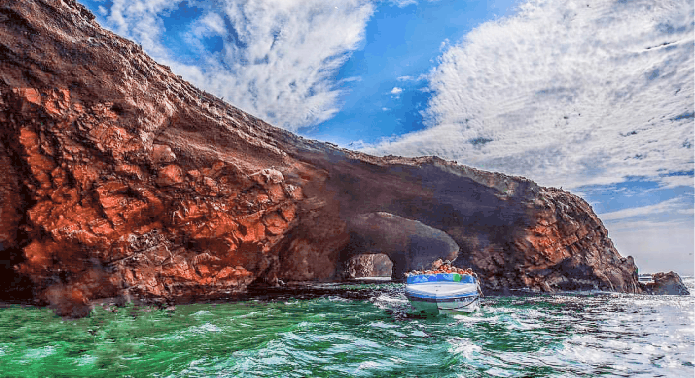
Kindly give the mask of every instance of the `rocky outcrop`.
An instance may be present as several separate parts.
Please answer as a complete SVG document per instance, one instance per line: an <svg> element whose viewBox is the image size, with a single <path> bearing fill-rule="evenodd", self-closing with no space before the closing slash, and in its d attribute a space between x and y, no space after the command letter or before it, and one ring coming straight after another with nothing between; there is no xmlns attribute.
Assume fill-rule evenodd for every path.
<svg viewBox="0 0 695 378"><path fill-rule="evenodd" d="M458 251L456 265L476 269L486 289L525 288L546 291L590 288L631 292L640 291L633 260L619 256L600 221L585 201L561 190L540 187L527 179L485 172L434 157L408 158L371 156L304 139L271 126L194 87L144 54L139 46L99 27L90 12L72 0L0 1L0 170L0 269L4 269L3 287L24 287L14 296L56 306L63 314L83 314L95 298L118 297L158 301L189 301L234 295L253 284L273 285L279 282L337 280L347 277L346 261L357 254L384 252L390 255L397 271ZM430 242L440 250L421 248ZM419 237L402 239L408 233Z"/></svg>
<svg viewBox="0 0 695 378"><path fill-rule="evenodd" d="M667 273L661 272L652 275L652 282L648 282L644 284L645 289L649 294L664 295L690 295L689 291L682 281L679 275L672 271Z"/></svg>

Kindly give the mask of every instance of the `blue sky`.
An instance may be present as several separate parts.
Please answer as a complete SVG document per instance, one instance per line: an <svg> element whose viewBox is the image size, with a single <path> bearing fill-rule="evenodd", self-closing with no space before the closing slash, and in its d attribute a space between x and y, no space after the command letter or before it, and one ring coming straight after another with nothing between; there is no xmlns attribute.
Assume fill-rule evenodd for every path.
<svg viewBox="0 0 695 378"><path fill-rule="evenodd" d="M377 8L366 25L364 44L361 49L354 52L339 71L337 76L338 80L360 79L346 82L347 92L343 98L342 111L333 118L313 127L298 130L310 137L343 145L354 144L356 134L363 143L376 143L382 138L423 129L423 115L430 97L424 76L430 71L442 51L442 42L460 39L463 34L482 22L504 14L513 5L512 1L494 3L476 2L439 1L420 6L413 4L401 8L391 3L386 3Z"/></svg>
<svg viewBox="0 0 695 378"><path fill-rule="evenodd" d="M673 271L692 275L694 270L693 201L694 19L691 0L581 0L482 1L442 0L101 0L82 0L103 26L140 43L148 54L198 86L275 125L307 137L378 155L433 155L483 169L528 177L542 185L562 187L585 198L604 222L621 255L633 255L642 272Z"/></svg>

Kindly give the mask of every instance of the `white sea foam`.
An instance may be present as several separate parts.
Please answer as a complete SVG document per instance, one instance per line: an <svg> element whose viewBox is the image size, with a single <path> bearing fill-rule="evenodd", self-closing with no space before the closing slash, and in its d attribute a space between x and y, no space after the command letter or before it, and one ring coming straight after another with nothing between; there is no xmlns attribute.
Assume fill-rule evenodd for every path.
<svg viewBox="0 0 695 378"><path fill-rule="evenodd" d="M378 367L380 365L376 362L372 361L365 361L359 365L358 369L362 370L365 369L370 369Z"/></svg>
<svg viewBox="0 0 695 378"><path fill-rule="evenodd" d="M36 348L30 348L25 352L24 357L29 360L41 359L51 355L55 353L56 349L53 345L49 345L44 347Z"/></svg>
<svg viewBox="0 0 695 378"><path fill-rule="evenodd" d="M186 333L191 334L205 334L211 332L221 332L222 330L217 326L211 323L205 323L205 324L198 326L193 326L188 328Z"/></svg>
<svg viewBox="0 0 695 378"><path fill-rule="evenodd" d="M374 322L369 324L369 326L373 327L382 328L398 328L399 326L395 324L388 324L381 321L377 322Z"/></svg>
<svg viewBox="0 0 695 378"><path fill-rule="evenodd" d="M469 340L458 338L460 339L450 340L449 341L452 345L449 352L467 359L472 359L474 355L480 353L482 348Z"/></svg>
<svg viewBox="0 0 695 378"><path fill-rule="evenodd" d="M79 366L85 366L94 364L97 360L97 358L98 357L87 354L85 354L76 359L76 364Z"/></svg>
<svg viewBox="0 0 695 378"><path fill-rule="evenodd" d="M208 316L213 315L212 312L204 310L200 310L190 315L191 316L197 317Z"/></svg>

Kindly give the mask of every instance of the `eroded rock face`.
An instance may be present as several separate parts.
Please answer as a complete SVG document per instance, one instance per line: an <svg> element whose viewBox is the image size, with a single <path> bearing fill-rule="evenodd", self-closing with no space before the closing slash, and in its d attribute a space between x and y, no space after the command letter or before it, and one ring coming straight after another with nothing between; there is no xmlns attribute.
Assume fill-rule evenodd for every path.
<svg viewBox="0 0 695 378"><path fill-rule="evenodd" d="M673 271L666 273L662 272L651 275L653 281L645 284L645 288L648 293L660 295L690 295L689 291L682 281L679 275Z"/></svg>
<svg viewBox="0 0 695 378"><path fill-rule="evenodd" d="M366 277L392 277L393 263L387 254L362 254L353 256L348 260L346 269L347 277L352 279Z"/></svg>
<svg viewBox="0 0 695 378"><path fill-rule="evenodd" d="M540 187L527 179L485 172L432 157L413 158L375 157L304 139L271 126L199 90L146 56L139 46L99 27L88 10L71 0L0 1L0 170L0 260L10 282L30 282L35 302L55 305L64 314L82 315L93 299L111 297L137 298L154 301L186 301L228 296L243 291L252 283L272 285L280 281L333 280L346 277L345 260L357 253L389 252L397 272L458 249L456 264L478 270L486 289L521 288L550 291L577 288L595 288L630 292L639 291L634 262L617 254L600 220L583 200L566 192ZM404 236L389 226L389 219L397 219L400 226L420 224L439 240L448 240L437 253L415 251L409 241L367 243L373 234Z"/></svg>

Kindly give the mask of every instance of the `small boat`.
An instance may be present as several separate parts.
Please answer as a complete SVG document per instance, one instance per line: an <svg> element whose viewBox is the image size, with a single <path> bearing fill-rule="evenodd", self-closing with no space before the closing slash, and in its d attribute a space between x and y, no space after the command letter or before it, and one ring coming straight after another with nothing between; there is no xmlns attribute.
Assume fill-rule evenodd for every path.
<svg viewBox="0 0 695 378"><path fill-rule="evenodd" d="M434 273L432 274L412 274L407 277L405 292L407 297L414 308L422 312L437 313L441 312L448 313L468 313L476 311L480 305L480 297L481 291L478 279L473 275L469 274L449 273Z"/></svg>

